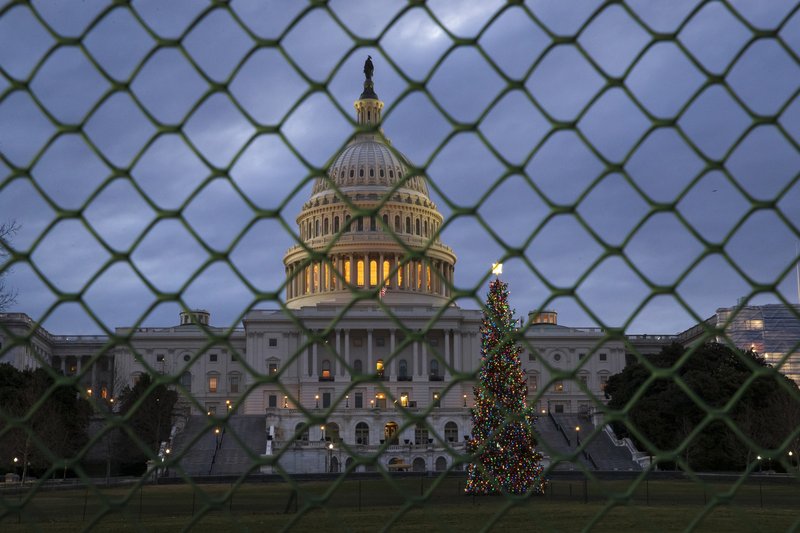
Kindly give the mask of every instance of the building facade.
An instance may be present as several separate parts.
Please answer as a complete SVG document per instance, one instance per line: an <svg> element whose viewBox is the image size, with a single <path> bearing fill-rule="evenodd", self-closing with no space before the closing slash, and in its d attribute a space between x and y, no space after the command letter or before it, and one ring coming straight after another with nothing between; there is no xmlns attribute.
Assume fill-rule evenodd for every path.
<svg viewBox="0 0 800 533"><path fill-rule="evenodd" d="M430 197L424 177L410 174L412 166L385 138L380 128L382 106L368 69L363 91L354 105L359 131L332 161L327 175L317 179L310 197L297 217L299 242L284 254L286 311L256 309L247 313L239 329L215 328L207 311L182 312L176 326L157 328L117 328L114 340L104 336L54 336L21 314L0 314L0 360L22 368L47 365L75 379L91 395L112 402L123 386L133 384L142 373L166 374L180 393L182 406L190 417L263 416L261 430L267 444L257 452L266 457L285 449L279 464L289 472L329 470L343 467L355 457L380 453L379 461L392 465L435 471L458 466L458 457L470 432L474 380L481 358L480 311L458 308L451 295L456 262L455 252L439 240L443 217ZM611 340L600 329L559 326L555 311L531 315L523 340L522 366L528 378L529 402L540 413L591 413L604 400L603 389L608 377L622 370L631 349L643 353L653 353L679 336L635 336Z"/></svg>

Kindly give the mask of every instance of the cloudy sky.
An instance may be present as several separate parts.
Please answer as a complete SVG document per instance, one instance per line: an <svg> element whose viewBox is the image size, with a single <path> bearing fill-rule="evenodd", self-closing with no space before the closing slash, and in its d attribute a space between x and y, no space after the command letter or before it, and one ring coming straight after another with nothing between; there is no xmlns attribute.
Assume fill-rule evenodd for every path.
<svg viewBox="0 0 800 533"><path fill-rule="evenodd" d="M108 1L33 1L31 7L0 0L0 221L14 220L22 227L11 244L21 254L6 281L19 292L14 310L28 313L56 333L90 333L143 320L146 325L175 325L177 304L156 304L155 292L180 293L188 306L210 309L214 324L229 324L250 307L277 308L277 302L262 299L283 283L282 256L295 237L287 233L309 192L314 167L323 167L352 135L352 103L361 92L363 59L374 56L376 93L386 102L383 128L395 147L427 170L434 199L448 221L441 239L457 251L456 284L483 299L487 270L508 249L517 256L504 262L513 305L520 315L541 306L558 310L562 325L625 325L630 332L677 333L748 294L754 304L798 299L793 268L800 231L800 12L794 0L708 2L631 0L622 5L591 0L530 0L522 8L497 1L435 1L413 9L398 1L330 1L327 9L310 9L300 1L231 0L229 8L211 8L201 0L133 1L132 6L111 8ZM59 293L78 293L102 324L96 323L78 303L59 303ZM675 287L674 293L651 297L651 287ZM755 38L755 31L778 29L776 36ZM214 252L228 253L229 262L210 259ZM477 299L464 299L458 305L476 308ZM454 126L477 124L454 135ZM677 33L677 40L653 37ZM56 35L71 39L57 46Z"/></svg>

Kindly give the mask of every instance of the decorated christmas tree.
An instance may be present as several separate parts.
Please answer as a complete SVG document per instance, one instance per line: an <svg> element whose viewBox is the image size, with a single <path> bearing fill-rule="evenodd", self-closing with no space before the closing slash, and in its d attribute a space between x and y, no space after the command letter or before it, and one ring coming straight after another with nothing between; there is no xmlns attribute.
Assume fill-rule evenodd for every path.
<svg viewBox="0 0 800 533"><path fill-rule="evenodd" d="M535 417L526 404L527 388L519 356L520 351L514 339L514 325L513 314L509 307L507 284L496 278L491 282L481 328L482 339L481 362L477 384L474 388L475 406L472 411L472 435L466 446L473 460L468 466L466 493L475 495L501 493L519 494L545 492L546 482L541 464L541 456L535 449L536 442L533 430Z"/></svg>

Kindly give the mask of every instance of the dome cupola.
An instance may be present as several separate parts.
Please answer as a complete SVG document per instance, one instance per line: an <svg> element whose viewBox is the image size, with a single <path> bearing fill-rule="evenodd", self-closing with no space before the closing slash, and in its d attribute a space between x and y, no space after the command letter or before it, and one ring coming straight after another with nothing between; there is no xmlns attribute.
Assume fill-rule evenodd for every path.
<svg viewBox="0 0 800 533"><path fill-rule="evenodd" d="M344 149L333 158L327 167L327 174L316 179L311 194L297 218L299 237L305 246L296 245L289 249L284 258L287 279L286 304L291 308L327 303L348 303L354 291L380 291L386 304L414 303L440 306L448 304L456 258L451 249L440 242L439 233L444 218L430 199L425 177L413 174L413 167L401 153L391 147L379 128L383 103L374 91L372 60L369 56L364 66L364 90L354 104L358 126L370 130L357 132ZM307 249L317 252L325 250L325 259L311 261Z"/></svg>

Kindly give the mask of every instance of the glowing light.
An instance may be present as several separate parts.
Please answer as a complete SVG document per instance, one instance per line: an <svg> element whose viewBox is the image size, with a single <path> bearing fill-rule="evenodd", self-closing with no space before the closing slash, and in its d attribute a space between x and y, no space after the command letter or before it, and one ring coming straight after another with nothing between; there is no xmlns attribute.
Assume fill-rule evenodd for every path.
<svg viewBox="0 0 800 533"><path fill-rule="evenodd" d="M503 271L503 267L502 263L497 262L499 263L493 263L492 266L492 274L499 276Z"/></svg>

